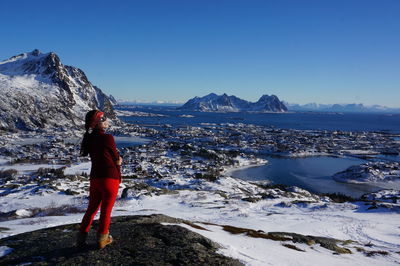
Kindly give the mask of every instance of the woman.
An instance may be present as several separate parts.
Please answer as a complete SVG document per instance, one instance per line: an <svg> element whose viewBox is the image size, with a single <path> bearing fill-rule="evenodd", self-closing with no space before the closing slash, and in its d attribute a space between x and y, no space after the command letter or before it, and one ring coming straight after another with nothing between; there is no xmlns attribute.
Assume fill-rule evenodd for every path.
<svg viewBox="0 0 400 266"><path fill-rule="evenodd" d="M109 235L110 215L118 193L119 185L121 181L120 167L122 163L122 159L118 154L113 136L104 132L109 127L109 123L103 112L96 110L92 110L87 113L85 119L85 125L86 131L81 146L81 155L85 156L90 155L92 165L90 175L89 204L81 223L79 231L77 235L77 247L84 247L86 244L86 240L90 227L95 216L100 207L100 217L97 230L97 243L100 250L113 241L111 235Z"/></svg>

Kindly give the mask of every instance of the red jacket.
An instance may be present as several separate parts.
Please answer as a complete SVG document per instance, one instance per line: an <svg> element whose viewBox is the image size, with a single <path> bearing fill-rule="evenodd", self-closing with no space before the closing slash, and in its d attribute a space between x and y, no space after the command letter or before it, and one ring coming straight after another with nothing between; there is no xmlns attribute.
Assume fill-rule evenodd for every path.
<svg viewBox="0 0 400 266"><path fill-rule="evenodd" d="M102 130L95 130L90 134L89 141L89 152L92 164L90 174L90 178L106 178L121 179L120 167L117 163L119 156L113 136L111 134L107 134Z"/></svg>

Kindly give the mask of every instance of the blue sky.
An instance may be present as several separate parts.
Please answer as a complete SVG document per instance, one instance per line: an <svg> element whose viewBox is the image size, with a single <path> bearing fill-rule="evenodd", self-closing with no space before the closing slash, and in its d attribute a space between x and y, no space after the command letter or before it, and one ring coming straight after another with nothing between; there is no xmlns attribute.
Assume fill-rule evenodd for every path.
<svg viewBox="0 0 400 266"><path fill-rule="evenodd" d="M64 64L79 67L86 73L90 81L107 93L121 99L147 101L159 100L172 101L185 101L195 96L203 96L211 92L235 95L246 100L255 101L264 94L275 94L282 100L294 103L352 103L377 104L400 108L400 0L328 0L308 1L304 0L246 1L225 0L101 1L26 1L15 0L0 2L0 60L37 48L43 52L56 51Z"/></svg>

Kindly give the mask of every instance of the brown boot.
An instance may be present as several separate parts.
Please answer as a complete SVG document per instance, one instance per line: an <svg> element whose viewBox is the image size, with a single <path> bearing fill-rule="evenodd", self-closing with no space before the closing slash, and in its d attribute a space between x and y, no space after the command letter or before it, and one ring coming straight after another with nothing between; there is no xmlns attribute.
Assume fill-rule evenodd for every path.
<svg viewBox="0 0 400 266"><path fill-rule="evenodd" d="M87 246L87 242L86 241L88 234L89 233L81 233L79 230L76 235L76 247L79 248L83 248Z"/></svg>
<svg viewBox="0 0 400 266"><path fill-rule="evenodd" d="M110 233L104 234L99 234L98 232L97 236L97 240L98 248L101 249L102 249L107 245L111 244L113 241L113 239L111 235L108 234Z"/></svg>

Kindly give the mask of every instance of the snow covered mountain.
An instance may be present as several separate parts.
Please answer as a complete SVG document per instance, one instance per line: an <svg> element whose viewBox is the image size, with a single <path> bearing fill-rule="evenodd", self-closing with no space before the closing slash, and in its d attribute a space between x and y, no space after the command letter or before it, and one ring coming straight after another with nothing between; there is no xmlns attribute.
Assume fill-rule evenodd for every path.
<svg viewBox="0 0 400 266"><path fill-rule="evenodd" d="M239 98L235 96L228 96L227 94L219 95L212 93L203 97L196 97L191 99L177 109L184 110L198 111L211 112L237 112L244 111L267 112L283 112L287 111L286 106L279 100L277 96L273 95L269 96L264 94L257 102L250 102Z"/></svg>
<svg viewBox="0 0 400 266"><path fill-rule="evenodd" d="M63 65L57 55L53 52L47 53L42 53L37 49L29 53L24 53L0 62L0 128L7 129L15 129L30 130L42 128L57 127L68 127L81 126L86 112L91 109L99 109L104 111L109 118L113 119L117 119L115 114L109 97L98 88L90 83L83 71L75 67Z"/></svg>
<svg viewBox="0 0 400 266"><path fill-rule="evenodd" d="M377 105L368 106L361 104L324 104L310 103L302 105L297 104L285 103L290 111L305 111L328 112L355 112L360 113L358 112L371 113L369 112L378 113L400 113L400 109L396 108L391 108L383 106Z"/></svg>

